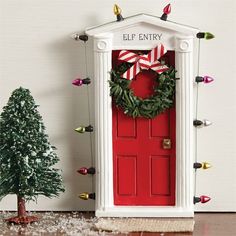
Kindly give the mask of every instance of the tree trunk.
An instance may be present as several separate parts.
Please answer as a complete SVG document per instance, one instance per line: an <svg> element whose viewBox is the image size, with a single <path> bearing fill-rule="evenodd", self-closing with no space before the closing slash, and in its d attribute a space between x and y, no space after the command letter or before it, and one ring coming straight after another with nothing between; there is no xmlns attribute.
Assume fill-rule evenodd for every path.
<svg viewBox="0 0 236 236"><path fill-rule="evenodd" d="M24 198L23 198L18 195L17 196L17 200L18 206L17 204L18 210L18 217L22 217L26 216L26 213L25 202Z"/></svg>
<svg viewBox="0 0 236 236"><path fill-rule="evenodd" d="M34 216L27 216L26 211L25 203L25 199L22 197L18 195L17 196L17 204L18 216L12 217L8 219L4 220L10 223L19 224L26 224L38 221L38 217Z"/></svg>

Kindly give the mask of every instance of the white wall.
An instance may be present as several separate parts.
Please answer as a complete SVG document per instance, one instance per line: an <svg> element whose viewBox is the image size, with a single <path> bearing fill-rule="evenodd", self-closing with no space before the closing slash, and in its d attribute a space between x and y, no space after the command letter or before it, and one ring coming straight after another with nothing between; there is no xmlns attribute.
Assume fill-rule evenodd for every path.
<svg viewBox="0 0 236 236"><path fill-rule="evenodd" d="M96 1L74 0L33 0L0 0L0 108L5 105L12 90L20 86L29 88L38 104L51 141L57 148L61 160L58 166L62 168L66 191L60 198L49 200L41 196L36 204L31 202L27 209L42 210L93 210L93 201L81 201L77 196L81 192L86 191L90 192L92 187L91 177L77 175L76 170L82 166L90 166L91 162L89 140L89 136L76 133L72 130L81 124L88 124L88 109L86 101L86 88L76 88L71 85L71 81L78 75L85 76L85 60L83 43L71 40L69 36L75 32L81 32L87 27L110 21L114 19L112 10L114 2L107 0ZM236 68L233 56L236 52L235 37L235 0L177 0L172 2L172 13L168 19L181 23L197 27L204 31L213 32L216 36L215 40L201 42L201 52L200 73L212 75L216 78L215 83L208 85L201 85L199 91L199 117L206 118L215 122L211 127L199 130L199 139L198 160L203 161L207 160L213 164L213 168L206 171L198 170L197 193L212 196L212 201L205 205L197 205L196 210L211 211L236 211L236 130L235 123L236 109L235 80ZM159 0L133 1L121 0L116 2L123 8L123 17L143 12L160 16L167 1ZM9 196L0 201L0 210L14 210L16 205L15 196ZM92 52L88 50L89 63L89 73L91 77L93 73ZM89 86L91 98L93 100L93 86ZM94 121L94 109L92 103L91 112ZM88 42L88 49L92 49L92 42Z"/></svg>

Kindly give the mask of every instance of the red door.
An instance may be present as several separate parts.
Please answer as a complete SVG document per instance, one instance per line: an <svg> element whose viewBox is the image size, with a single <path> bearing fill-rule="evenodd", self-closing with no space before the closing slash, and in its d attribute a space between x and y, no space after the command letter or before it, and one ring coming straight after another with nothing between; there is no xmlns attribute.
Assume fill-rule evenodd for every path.
<svg viewBox="0 0 236 236"><path fill-rule="evenodd" d="M159 115L155 119L138 118L134 119L124 114L122 110L118 109L113 104L113 159L114 181L114 204L117 205L175 205L175 108L171 108L164 113ZM144 98L150 96L154 82L154 73L151 71L144 71L137 75L135 80L133 80L131 85L136 95ZM174 66L174 52L168 52L165 56L166 63ZM163 149L163 139L171 139L171 149ZM113 66L117 63L117 59L119 51L113 51Z"/></svg>

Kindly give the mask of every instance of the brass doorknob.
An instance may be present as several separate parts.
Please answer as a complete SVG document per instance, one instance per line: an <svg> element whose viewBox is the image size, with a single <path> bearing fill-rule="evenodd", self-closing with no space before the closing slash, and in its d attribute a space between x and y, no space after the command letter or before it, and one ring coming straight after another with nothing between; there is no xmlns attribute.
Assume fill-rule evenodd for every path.
<svg viewBox="0 0 236 236"><path fill-rule="evenodd" d="M171 140L169 139L163 139L162 145L163 149L171 149Z"/></svg>

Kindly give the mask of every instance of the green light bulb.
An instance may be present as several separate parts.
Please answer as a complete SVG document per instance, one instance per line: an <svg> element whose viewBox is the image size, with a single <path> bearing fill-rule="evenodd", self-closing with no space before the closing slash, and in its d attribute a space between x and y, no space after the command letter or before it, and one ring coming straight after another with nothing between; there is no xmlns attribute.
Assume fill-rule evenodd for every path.
<svg viewBox="0 0 236 236"><path fill-rule="evenodd" d="M212 33L208 32L205 32L204 38L207 40L209 40L215 38L215 37Z"/></svg>
<svg viewBox="0 0 236 236"><path fill-rule="evenodd" d="M208 32L199 32L198 34L197 32L197 36L196 34L197 38L201 39L205 38L203 39L209 40L214 38L215 37L212 33Z"/></svg>

